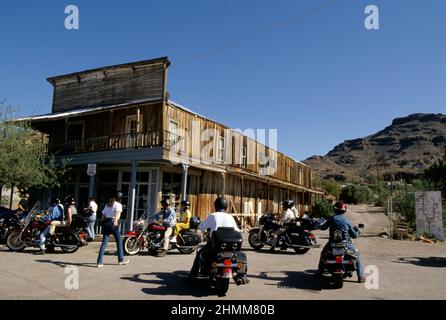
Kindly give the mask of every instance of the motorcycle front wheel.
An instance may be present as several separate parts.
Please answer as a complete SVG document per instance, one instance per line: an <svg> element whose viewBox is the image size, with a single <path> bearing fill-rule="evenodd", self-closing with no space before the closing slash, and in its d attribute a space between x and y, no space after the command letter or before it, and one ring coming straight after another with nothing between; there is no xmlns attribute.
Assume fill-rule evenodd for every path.
<svg viewBox="0 0 446 320"><path fill-rule="evenodd" d="M134 236L126 236L123 242L123 244L124 252L128 255L135 255L139 253L141 249L140 246L138 239Z"/></svg>
<svg viewBox="0 0 446 320"><path fill-rule="evenodd" d="M250 232L248 240L250 245L253 249L258 250L262 249L264 245L263 244L260 239L258 230L256 230L251 232Z"/></svg>
<svg viewBox="0 0 446 320"><path fill-rule="evenodd" d="M6 246L12 251L16 251L17 252L22 251L24 250L26 246L26 242L21 240L20 237L20 231L12 231L7 238Z"/></svg>

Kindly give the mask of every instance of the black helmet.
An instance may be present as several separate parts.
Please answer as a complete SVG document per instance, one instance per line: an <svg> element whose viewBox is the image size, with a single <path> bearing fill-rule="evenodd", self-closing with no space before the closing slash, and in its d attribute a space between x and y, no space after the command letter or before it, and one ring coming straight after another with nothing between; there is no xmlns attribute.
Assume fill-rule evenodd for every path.
<svg viewBox="0 0 446 320"><path fill-rule="evenodd" d="M59 204L60 204L60 199L57 197L54 196L49 199L49 204L53 206L55 206Z"/></svg>
<svg viewBox="0 0 446 320"><path fill-rule="evenodd" d="M168 199L164 199L159 203L162 205L170 206L170 200Z"/></svg>
<svg viewBox="0 0 446 320"><path fill-rule="evenodd" d="M294 205L294 201L290 200L286 200L282 202L282 206L286 209L291 209Z"/></svg>
<svg viewBox="0 0 446 320"><path fill-rule="evenodd" d="M181 201L181 205L185 206L187 208L191 207L190 206L190 202L186 200L182 200L184 201Z"/></svg>
<svg viewBox="0 0 446 320"><path fill-rule="evenodd" d="M116 191L116 193L114 195L115 200L119 202L121 201L123 197L123 193L120 191Z"/></svg>
<svg viewBox="0 0 446 320"><path fill-rule="evenodd" d="M65 197L64 202L66 204L73 204L75 203L75 199L74 196L70 195L69 195Z"/></svg>
<svg viewBox="0 0 446 320"><path fill-rule="evenodd" d="M228 207L228 201L225 199L221 197L220 197L216 199L214 203L215 209L217 211L226 210Z"/></svg>

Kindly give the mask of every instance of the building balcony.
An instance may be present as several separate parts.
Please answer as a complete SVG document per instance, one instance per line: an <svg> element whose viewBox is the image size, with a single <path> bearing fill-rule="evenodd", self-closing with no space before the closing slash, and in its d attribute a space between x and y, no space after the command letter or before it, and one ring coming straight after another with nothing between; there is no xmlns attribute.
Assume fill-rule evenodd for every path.
<svg viewBox="0 0 446 320"><path fill-rule="evenodd" d="M87 153L109 151L115 151L129 149L164 147L168 149L173 148L180 148L184 143L184 138L169 131L155 130L150 131L114 134L110 135L90 138L78 139L73 140L62 143L49 143L48 148L48 152L59 156L63 156Z"/></svg>

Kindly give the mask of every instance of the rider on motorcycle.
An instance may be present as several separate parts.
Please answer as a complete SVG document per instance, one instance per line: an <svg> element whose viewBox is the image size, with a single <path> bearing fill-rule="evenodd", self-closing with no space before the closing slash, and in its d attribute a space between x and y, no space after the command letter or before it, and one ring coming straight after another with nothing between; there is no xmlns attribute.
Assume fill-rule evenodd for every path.
<svg viewBox="0 0 446 320"><path fill-rule="evenodd" d="M176 224L176 215L175 211L170 205L170 200L168 199L164 199L160 202L163 209L155 216L163 220L163 226L167 228L164 234L164 237L163 248L161 252L159 252L157 256L161 257L167 255L169 244L170 235L171 235Z"/></svg>
<svg viewBox="0 0 446 320"><path fill-rule="evenodd" d="M214 205L216 212L209 214L208 218L200 224L200 228L203 232L209 229L209 240L197 253L188 277L185 282L193 282L197 276L199 272L200 266L200 257L204 257L205 261L209 261L209 256L212 252L212 244L211 238L214 231L221 227L229 227L235 230L240 232L240 231L235 221L233 216L225 212L228 207L228 201L225 199L220 197L215 200Z"/></svg>
<svg viewBox="0 0 446 320"><path fill-rule="evenodd" d="M365 282L365 277L363 271L362 260L360 255L350 240L358 238L358 229L353 227L350 221L345 215L348 206L341 201L337 201L333 207L335 214L329 218L323 223L321 224L320 229L323 230L329 229L329 241L322 250L319 263L317 276L321 276L324 271L324 265L323 263L324 257L330 248L330 244L334 239L334 231L339 230L343 231L343 240L348 240L347 248L352 252L356 252L357 260L357 272L358 282L362 283Z"/></svg>
<svg viewBox="0 0 446 320"><path fill-rule="evenodd" d="M64 221L64 208L60 201L59 197L51 197L49 201L51 208L51 213L46 216L45 219L48 224L47 228L41 232L40 237L39 245L40 249L40 254L45 254L45 247L46 237L54 234L56 227L61 227L69 225L71 222L71 217L69 214L66 221Z"/></svg>
<svg viewBox="0 0 446 320"><path fill-rule="evenodd" d="M181 201L181 205L180 222L178 222L175 226L174 231L174 235L177 236L181 230L186 230L190 228L190 220L192 216L190 209L190 202L186 200L182 200L184 201Z"/></svg>
<svg viewBox="0 0 446 320"><path fill-rule="evenodd" d="M280 223L281 227L276 230L274 234L274 237L271 243L271 251L274 252L276 246L278 245L280 237L285 231L286 233L286 225L297 219L299 216L298 210L297 209L294 205L294 201L290 200L286 200L282 202L282 206L284 211L284 213L280 221Z"/></svg>

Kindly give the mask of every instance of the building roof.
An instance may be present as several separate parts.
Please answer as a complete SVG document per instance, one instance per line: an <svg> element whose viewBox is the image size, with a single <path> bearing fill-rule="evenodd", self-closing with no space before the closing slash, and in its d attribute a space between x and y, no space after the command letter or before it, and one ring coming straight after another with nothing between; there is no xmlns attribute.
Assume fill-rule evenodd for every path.
<svg viewBox="0 0 446 320"><path fill-rule="evenodd" d="M95 72L100 71L104 71L121 68L126 67L133 67L147 65L151 65L159 63L166 63L169 67L170 63L168 57L161 57L158 58L147 60L138 61L129 63L121 64L114 65L96 68L72 73L56 76L47 78L47 81L53 85L57 81L62 79L69 78L75 76L81 76L81 75Z"/></svg>

